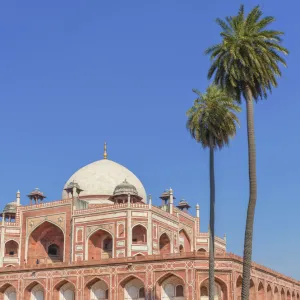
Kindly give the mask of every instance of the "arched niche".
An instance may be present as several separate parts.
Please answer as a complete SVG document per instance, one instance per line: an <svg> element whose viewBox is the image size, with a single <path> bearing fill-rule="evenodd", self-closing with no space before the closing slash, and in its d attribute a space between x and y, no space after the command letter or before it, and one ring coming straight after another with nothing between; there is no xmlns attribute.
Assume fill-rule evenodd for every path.
<svg viewBox="0 0 300 300"><path fill-rule="evenodd" d="M105 259L113 257L113 238L111 234L104 230L100 229L91 234L88 240L88 259L91 260L98 260Z"/></svg>
<svg viewBox="0 0 300 300"><path fill-rule="evenodd" d="M46 221L40 225L36 228L34 230L30 235L28 239L28 245L27 258L28 264L47 263L51 263L62 262L64 259L64 234L62 230L57 226L50 222ZM57 245L59 255L55 256L49 254L49 246L53 245Z"/></svg>
<svg viewBox="0 0 300 300"><path fill-rule="evenodd" d="M163 254L167 254L171 253L171 243L170 239L166 233L163 233L160 237L159 241L159 245L160 253Z"/></svg>
<svg viewBox="0 0 300 300"><path fill-rule="evenodd" d="M141 225L137 225L132 228L132 244L147 244L147 229L143 226Z"/></svg>
<svg viewBox="0 0 300 300"><path fill-rule="evenodd" d="M70 282L66 280L64 280L60 282L54 287L53 296L53 300L76 300L75 291L75 286Z"/></svg>
<svg viewBox="0 0 300 300"><path fill-rule="evenodd" d="M173 274L166 274L166 275L159 279L156 285L156 298L154 299L169 300L182 300L186 299L185 290L185 284L183 280L179 277Z"/></svg>
<svg viewBox="0 0 300 300"><path fill-rule="evenodd" d="M16 288L10 284L9 283L5 283L0 289L0 294L2 298L2 299L7 300L15 300L17 299L17 295Z"/></svg>
<svg viewBox="0 0 300 300"><path fill-rule="evenodd" d="M272 289L269 283L267 286L267 300L273 300Z"/></svg>
<svg viewBox="0 0 300 300"><path fill-rule="evenodd" d="M19 249L19 245L16 241L12 240L5 242L5 256L8 257L17 257L18 255Z"/></svg>
<svg viewBox="0 0 300 300"><path fill-rule="evenodd" d="M280 294L277 286L275 286L274 291L274 300L280 300Z"/></svg>
<svg viewBox="0 0 300 300"><path fill-rule="evenodd" d="M258 286L258 293L257 291L258 300L265 300L265 291L264 286L262 282L260 282Z"/></svg>
<svg viewBox="0 0 300 300"><path fill-rule="evenodd" d="M215 282L214 291L215 295L214 296L214 300L227 300L227 285L222 281L218 278L215 278ZM209 298L209 280L207 279L203 281L200 286L200 299L203 300L208 300Z"/></svg>
<svg viewBox="0 0 300 300"><path fill-rule="evenodd" d="M109 288L105 281L98 279L96 279L89 283L89 294L86 299L95 300L108 300L109 298Z"/></svg>
<svg viewBox="0 0 300 300"><path fill-rule="evenodd" d="M183 229L182 228L179 232L179 241L181 246L182 244L183 248L183 252L191 252L191 246L190 239L185 230Z"/></svg>
<svg viewBox="0 0 300 300"><path fill-rule="evenodd" d="M43 287L40 283L35 281L36 282L33 282L26 287L24 294L25 296L25 300L44 300L45 298L45 292Z"/></svg>
<svg viewBox="0 0 300 300"><path fill-rule="evenodd" d="M120 299L129 300L145 300L145 289L144 282L140 279L136 277L132 276L130 276L130 277L124 280L121 284L122 289L120 294Z"/></svg>

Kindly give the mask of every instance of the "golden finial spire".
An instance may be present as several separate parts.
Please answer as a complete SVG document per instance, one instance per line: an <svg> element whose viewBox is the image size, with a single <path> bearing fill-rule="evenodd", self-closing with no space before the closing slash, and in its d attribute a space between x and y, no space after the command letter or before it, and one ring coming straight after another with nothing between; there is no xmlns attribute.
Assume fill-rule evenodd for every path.
<svg viewBox="0 0 300 300"><path fill-rule="evenodd" d="M104 146L104 151L103 158L106 159L107 159L107 144L105 141Z"/></svg>

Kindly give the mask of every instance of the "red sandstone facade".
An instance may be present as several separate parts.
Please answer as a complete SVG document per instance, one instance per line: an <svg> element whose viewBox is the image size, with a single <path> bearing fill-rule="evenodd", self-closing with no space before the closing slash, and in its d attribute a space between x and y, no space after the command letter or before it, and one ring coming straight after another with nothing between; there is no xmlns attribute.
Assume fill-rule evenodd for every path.
<svg viewBox="0 0 300 300"><path fill-rule="evenodd" d="M126 181L110 191L102 187L96 195L93 189L99 188L95 184L89 185L89 180L80 170L76 173L77 183L72 176L65 186L63 201L43 202L44 197L41 192L35 191L28 196L37 203L25 206L20 205L20 195L18 191L16 202L11 203L4 209L1 228L0 252L0 299L12 300L17 299L55 300L108 299L113 300L130 299L141 300L145 299L208 300L208 233L200 233L199 205L196 209L198 215L194 218L185 210L189 207L186 201L181 201L177 209L172 189L162 195L163 204L160 208L153 205L150 198L147 204L143 194L142 186L137 188ZM300 282L257 264L253 264L251 284L251 299L300 300ZM240 300L242 276L242 258L226 252L226 239L216 238L216 294L215 299ZM89 165L89 169L93 168L92 177L100 173L117 180L110 172L118 165L108 160L97 161L97 167Z"/></svg>

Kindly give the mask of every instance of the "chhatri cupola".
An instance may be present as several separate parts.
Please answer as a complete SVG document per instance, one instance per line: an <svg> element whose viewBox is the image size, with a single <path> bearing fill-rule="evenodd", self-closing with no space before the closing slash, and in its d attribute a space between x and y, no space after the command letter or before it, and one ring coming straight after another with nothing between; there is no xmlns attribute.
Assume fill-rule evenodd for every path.
<svg viewBox="0 0 300 300"><path fill-rule="evenodd" d="M39 202L41 203L46 197L43 192L42 192L37 188L35 188L32 192L27 195L27 196L30 200L30 204L38 204Z"/></svg>
<svg viewBox="0 0 300 300"><path fill-rule="evenodd" d="M138 192L135 186L131 184L125 179L121 184L117 185L113 193L113 196L110 198L116 203L126 203L128 202L133 203L139 202L143 199L138 195Z"/></svg>
<svg viewBox="0 0 300 300"><path fill-rule="evenodd" d="M177 206L177 208L178 208L183 211L188 212L188 211L190 207L190 206L186 200L185 199L181 199Z"/></svg>

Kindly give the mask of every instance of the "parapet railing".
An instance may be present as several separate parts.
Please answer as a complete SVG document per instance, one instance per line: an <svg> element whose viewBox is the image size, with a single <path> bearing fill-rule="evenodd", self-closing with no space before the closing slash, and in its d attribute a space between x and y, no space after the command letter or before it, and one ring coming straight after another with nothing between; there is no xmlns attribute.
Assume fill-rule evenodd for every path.
<svg viewBox="0 0 300 300"><path fill-rule="evenodd" d="M5 273L25 271L30 271L34 272L39 270L48 269L57 269L69 267L72 268L77 267L96 266L114 264L129 264L129 268L131 263L151 261L181 259L206 260L208 259L209 255L208 253L199 252L193 251L195 252L189 252L166 254L160 254L117 258L110 258L98 260L81 261L73 262L58 262L46 264L25 264L20 266L4 267L0 268L0 274ZM252 264L252 268L269 274L281 279L292 283L300 286L300 281L298 281L293 278L284 275L278 272L266 267L253 262ZM234 261L242 264L244 262L242 257L232 253L223 253L221 254L216 254L216 261L223 260L234 260Z"/></svg>
<svg viewBox="0 0 300 300"><path fill-rule="evenodd" d="M28 205L24 206L20 206L19 209L23 211L34 209L40 208L51 207L59 205L63 205L71 202L71 199L63 199L65 200L61 200L48 202L41 203Z"/></svg>

